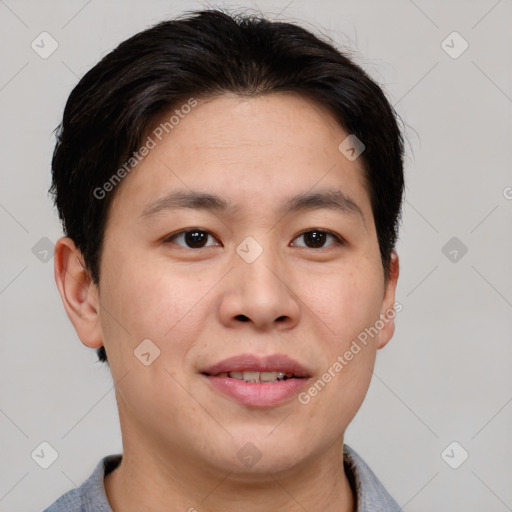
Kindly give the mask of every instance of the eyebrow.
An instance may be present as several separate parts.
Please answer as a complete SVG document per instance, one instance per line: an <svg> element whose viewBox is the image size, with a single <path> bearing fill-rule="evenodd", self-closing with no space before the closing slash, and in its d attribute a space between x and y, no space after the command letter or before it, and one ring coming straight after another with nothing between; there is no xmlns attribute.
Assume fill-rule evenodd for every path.
<svg viewBox="0 0 512 512"><path fill-rule="evenodd" d="M230 203L220 196L206 192L192 191L175 191L147 205L140 216L144 218L152 217L161 212L181 208L202 210L216 212L230 212L235 213L240 207ZM328 189L323 191L302 193L288 198L282 206L278 209L277 213L283 216L293 212L308 211L325 208L335 210L345 214L360 216L364 224L364 216L362 210L355 201L340 190Z"/></svg>

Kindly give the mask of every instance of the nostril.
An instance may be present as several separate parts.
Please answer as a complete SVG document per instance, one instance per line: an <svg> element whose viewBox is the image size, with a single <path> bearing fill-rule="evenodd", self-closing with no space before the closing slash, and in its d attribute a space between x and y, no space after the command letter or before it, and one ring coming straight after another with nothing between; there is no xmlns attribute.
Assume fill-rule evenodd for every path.
<svg viewBox="0 0 512 512"><path fill-rule="evenodd" d="M245 322L249 321L249 318L247 316L243 315L237 315L237 317L236 318L241 321Z"/></svg>

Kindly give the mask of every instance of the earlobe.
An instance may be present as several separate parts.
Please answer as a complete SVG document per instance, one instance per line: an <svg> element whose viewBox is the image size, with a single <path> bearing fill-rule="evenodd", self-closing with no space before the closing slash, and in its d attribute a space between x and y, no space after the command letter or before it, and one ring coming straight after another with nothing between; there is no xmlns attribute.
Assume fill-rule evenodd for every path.
<svg viewBox="0 0 512 512"><path fill-rule="evenodd" d="M386 345L394 334L395 326L395 321L394 321L397 311L395 308L395 295L399 272L399 258L397 252L393 250L390 257L389 274L386 284L385 292L380 317L382 327L379 332L377 348L380 349Z"/></svg>
<svg viewBox="0 0 512 512"><path fill-rule="evenodd" d="M56 242L54 258L54 270L56 283L67 314L83 344L91 348L100 348L103 344L99 319L99 303L98 288L93 282L86 268L81 254L71 239L67 237L62 237Z"/></svg>

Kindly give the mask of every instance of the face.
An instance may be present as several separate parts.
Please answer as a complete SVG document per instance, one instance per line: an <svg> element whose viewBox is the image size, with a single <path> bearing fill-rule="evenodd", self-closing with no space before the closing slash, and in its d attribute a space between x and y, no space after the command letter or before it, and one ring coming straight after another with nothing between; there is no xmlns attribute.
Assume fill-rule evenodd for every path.
<svg viewBox="0 0 512 512"><path fill-rule="evenodd" d="M119 186L111 206L101 259L99 289L90 289L101 305L84 320L73 321L83 342L89 346L105 346L114 380L125 442L206 468L252 473L287 470L317 459L332 446L337 446L367 392L376 353L393 335L393 319L378 323L378 333L362 341L365 332L393 308L398 262L393 258L391 278L385 283L371 207L360 158L350 162L337 148L347 135L326 110L297 95L280 93L248 99L227 95L197 104L161 141L154 137L156 145Z"/></svg>

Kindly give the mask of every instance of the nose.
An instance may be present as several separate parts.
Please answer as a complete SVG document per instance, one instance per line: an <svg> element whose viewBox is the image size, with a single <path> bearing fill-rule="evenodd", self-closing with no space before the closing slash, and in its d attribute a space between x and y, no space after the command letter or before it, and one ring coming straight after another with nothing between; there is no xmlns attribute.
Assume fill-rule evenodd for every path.
<svg viewBox="0 0 512 512"><path fill-rule="evenodd" d="M269 249L265 249L255 261L249 262L236 254L234 260L234 268L228 275L224 283L219 309L220 320L225 326L238 328L245 323L249 323L256 329L260 331L268 331L273 329L286 330L293 328L298 323L301 311L300 300L294 290L292 274L283 261Z"/></svg>

